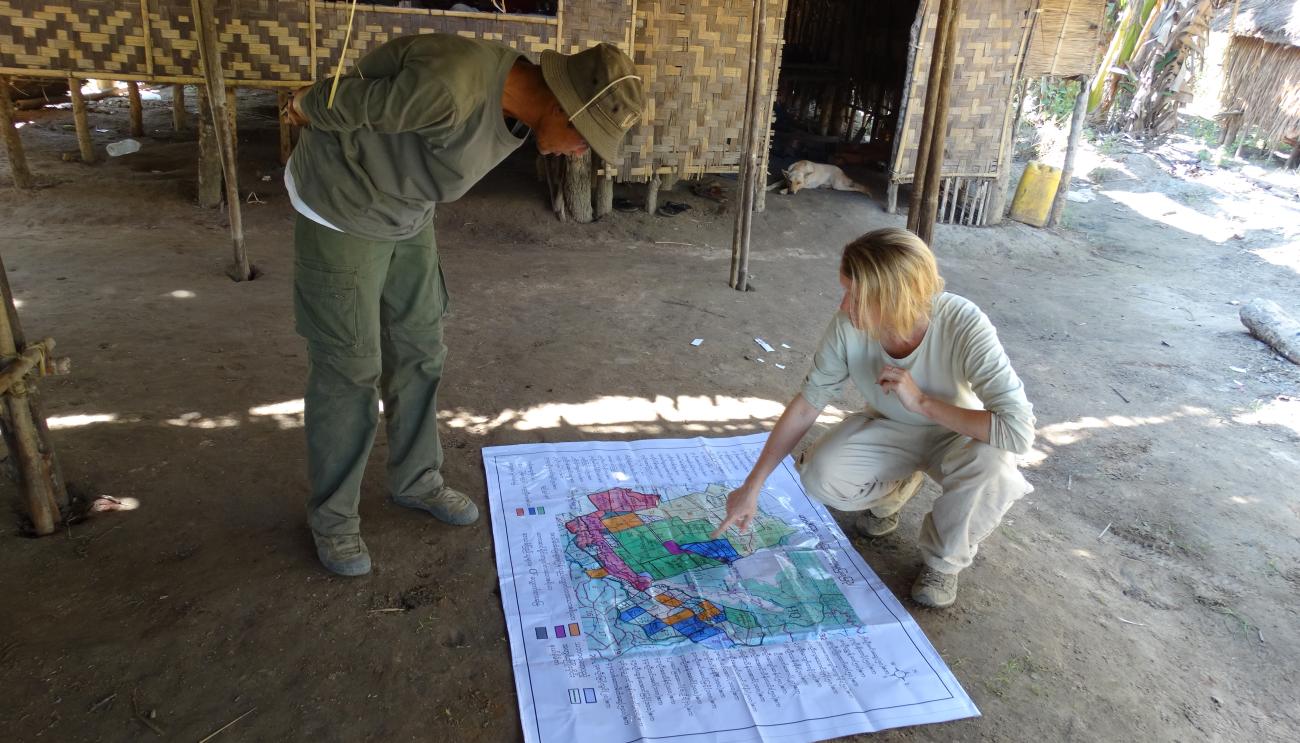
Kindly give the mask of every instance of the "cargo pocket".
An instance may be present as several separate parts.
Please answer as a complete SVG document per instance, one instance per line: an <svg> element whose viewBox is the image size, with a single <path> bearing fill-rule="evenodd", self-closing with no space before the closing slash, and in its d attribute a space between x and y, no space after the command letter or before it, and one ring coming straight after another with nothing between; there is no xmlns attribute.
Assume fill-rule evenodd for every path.
<svg viewBox="0 0 1300 743"><path fill-rule="evenodd" d="M333 271L317 267L301 261L295 261L294 310L296 331L307 340L351 349L358 345L359 308L358 301L358 279L355 271Z"/></svg>

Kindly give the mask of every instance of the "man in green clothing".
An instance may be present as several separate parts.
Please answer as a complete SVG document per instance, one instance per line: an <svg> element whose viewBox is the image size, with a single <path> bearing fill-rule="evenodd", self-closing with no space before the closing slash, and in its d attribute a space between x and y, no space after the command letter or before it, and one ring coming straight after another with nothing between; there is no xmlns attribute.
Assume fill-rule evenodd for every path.
<svg viewBox="0 0 1300 743"><path fill-rule="evenodd" d="M381 392L389 450L388 477L391 498L400 505L422 510L447 523L467 526L479 518L475 503L445 483L440 472L443 457L438 435L436 396L444 362L443 319L449 301L434 240L434 204L456 200L532 134L542 154L581 155L589 146L606 161L615 161L621 141L643 111L643 92L631 60L614 46L605 43L571 56L545 51L538 67L504 45L451 35L433 34L398 38L365 55L346 77L323 80L295 93L285 114L306 128L285 172L286 188L296 211L294 305L296 329L308 342L309 368L304 405L309 477L308 520L322 565L336 574L352 576L368 573L372 564L359 527L358 507L361 482L378 423L378 404Z"/></svg>

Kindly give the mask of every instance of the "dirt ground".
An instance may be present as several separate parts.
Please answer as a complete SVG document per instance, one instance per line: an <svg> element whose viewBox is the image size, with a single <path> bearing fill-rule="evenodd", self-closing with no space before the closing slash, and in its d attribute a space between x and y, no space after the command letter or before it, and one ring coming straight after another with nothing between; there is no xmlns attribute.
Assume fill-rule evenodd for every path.
<svg viewBox="0 0 1300 743"><path fill-rule="evenodd" d="M42 386L62 467L83 494L136 500L136 510L105 513L43 540L23 538L17 513L0 521L0 727L6 739L76 741L197 740L251 709L221 740L520 740L521 736L488 523L456 530L385 502L380 437L362 502L363 529L377 566L366 579L332 578L317 565L302 514L305 480L300 408L306 355L291 323L291 212L275 162L274 101L248 100L241 122L242 188L258 195L244 210L250 252L264 276L240 285L223 276L229 242L221 213L192 206L195 145L190 134L172 135L166 102L150 103L142 151L90 167L60 157L76 149L68 112L38 112L21 132L45 189L0 194L3 251L28 336L54 335L74 372ZM885 732L877 740L1297 740L1300 627L1300 372L1243 331L1235 304L1261 295L1300 317L1300 180L1260 169L1198 171L1172 150L1158 155L1090 149L1084 172L1103 166L1091 203L1071 203L1065 230L938 228L935 247L950 288L980 303L997 326L1038 414L1038 443L1024 466L1037 491L1019 502L964 576L957 608L912 612L984 714L978 719ZM439 209L437 234L454 304L443 406L447 477L485 505L480 447L522 442L733 434L764 431L796 389L838 296L836 261L842 244L867 230L904 221L854 193L773 194L755 224L752 294L726 288L732 215L682 189L666 196L695 207L673 219L621 212L586 227L553 221L527 155L508 162L459 202ZM930 482L894 537L857 545L896 594L906 596L919 562L914 537L936 487ZM126 136L125 106L109 100L92 115L98 147ZM754 335L794 347L759 365Z"/></svg>

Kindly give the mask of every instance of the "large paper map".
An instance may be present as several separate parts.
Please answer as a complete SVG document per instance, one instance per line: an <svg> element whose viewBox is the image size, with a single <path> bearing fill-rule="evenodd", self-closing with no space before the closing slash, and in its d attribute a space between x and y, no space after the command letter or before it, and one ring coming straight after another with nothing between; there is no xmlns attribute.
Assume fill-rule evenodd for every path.
<svg viewBox="0 0 1300 743"><path fill-rule="evenodd" d="M805 495L789 459L768 480L750 530L710 537L725 512L726 496L748 472L766 437L757 435L736 438L525 445L484 449L495 542L525 740L539 743L630 742L644 740L805 741L979 714L908 614L866 565L824 508Z"/></svg>

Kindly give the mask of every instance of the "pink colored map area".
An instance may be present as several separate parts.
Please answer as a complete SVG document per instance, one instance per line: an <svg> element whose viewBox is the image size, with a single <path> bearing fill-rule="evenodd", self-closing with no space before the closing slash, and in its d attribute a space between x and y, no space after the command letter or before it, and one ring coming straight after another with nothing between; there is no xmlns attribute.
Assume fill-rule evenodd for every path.
<svg viewBox="0 0 1300 743"><path fill-rule="evenodd" d="M598 510L566 523L566 528L574 535L578 548L595 550L597 559L610 576L618 579L640 591L648 590L652 582L649 576L635 573L614 550L608 540L609 532L602 520L608 512L630 512L658 507L659 497L652 494L646 494L623 488L615 488L590 495L589 499Z"/></svg>
<svg viewBox="0 0 1300 743"><path fill-rule="evenodd" d="M625 512L633 512L657 507L660 499L657 495L643 493L623 488L615 488L590 495L589 499L599 511Z"/></svg>

